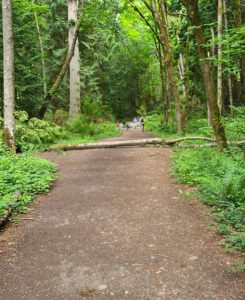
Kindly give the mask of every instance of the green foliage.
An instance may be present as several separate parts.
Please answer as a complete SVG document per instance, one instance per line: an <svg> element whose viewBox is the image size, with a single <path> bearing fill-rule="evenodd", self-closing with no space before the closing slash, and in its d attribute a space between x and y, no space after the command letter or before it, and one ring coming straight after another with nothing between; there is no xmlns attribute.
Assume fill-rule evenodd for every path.
<svg viewBox="0 0 245 300"><path fill-rule="evenodd" d="M14 208L19 211L23 211L26 209L26 205L33 200L33 196L48 191L50 185L54 179L55 167L52 163L47 161L40 158L37 158L28 154L18 155L13 154L8 152L2 152L0 155L0 216L4 214L5 211L11 203L16 191L21 191L21 196Z"/></svg>
<svg viewBox="0 0 245 300"><path fill-rule="evenodd" d="M68 119L68 112L63 109L58 109L53 113L51 112L47 112L44 117L45 120L50 123L53 123L60 126L65 127L67 123Z"/></svg>
<svg viewBox="0 0 245 300"><path fill-rule="evenodd" d="M176 155L173 159L174 167L174 171L177 175L180 182L198 186L198 190L204 202L205 203L214 207L215 219L216 221L221 223L217 228L219 233L230 236L231 234L234 238L228 238L228 243L233 244L239 249L244 249L244 244L241 239L241 234L245 229L244 223L245 221L245 164L240 151L236 149L232 149L222 152L215 149L211 149L199 149L195 150L191 149L185 150L176 150Z"/></svg>
<svg viewBox="0 0 245 300"><path fill-rule="evenodd" d="M16 143L17 149L23 151L31 149L36 149L53 143L55 140L66 137L67 133L63 128L57 125L48 123L47 121L41 120L35 117L28 120L28 114L22 111L18 111L16 114Z"/></svg>
<svg viewBox="0 0 245 300"><path fill-rule="evenodd" d="M225 126L227 138L228 140L233 141L245 140L245 106L242 106L234 108L234 115L233 117L229 116L227 116L223 118L223 122Z"/></svg>
<svg viewBox="0 0 245 300"><path fill-rule="evenodd" d="M95 135L99 135L104 133L109 135L110 136L118 132L118 131L115 124L108 122L98 123L92 122L88 122L87 117L84 115L80 115L80 116L71 120L68 126L70 132L84 136L89 135L93 136Z"/></svg>
<svg viewBox="0 0 245 300"><path fill-rule="evenodd" d="M169 116L170 120L166 125L163 121L163 119L162 112L156 112L147 116L145 123L146 123L146 130L150 131L156 135L162 137L166 137L170 136L172 137L177 136L176 129L176 121L172 111L170 111L170 115ZM191 136L189 135L213 137L213 132L212 128L208 126L207 121L208 120L204 118L200 115L195 115L188 119L186 131L185 130L186 135Z"/></svg>
<svg viewBox="0 0 245 300"><path fill-rule="evenodd" d="M153 133L158 136L165 137L169 136L173 136L177 133L176 132L175 128L168 123L169 124L165 124L163 121L163 117L162 114L158 112L154 112L146 117L145 120L145 128L147 131L151 131Z"/></svg>

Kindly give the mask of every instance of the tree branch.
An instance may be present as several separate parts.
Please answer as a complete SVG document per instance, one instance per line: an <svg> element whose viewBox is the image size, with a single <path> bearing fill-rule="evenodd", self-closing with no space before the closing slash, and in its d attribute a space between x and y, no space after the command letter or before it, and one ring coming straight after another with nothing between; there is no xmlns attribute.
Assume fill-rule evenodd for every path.
<svg viewBox="0 0 245 300"><path fill-rule="evenodd" d="M155 37L156 37L160 44L162 44L158 34L156 31L145 17L141 12L138 7L134 5L132 0L130 0L129 3L131 7L135 10L144 21L150 29Z"/></svg>

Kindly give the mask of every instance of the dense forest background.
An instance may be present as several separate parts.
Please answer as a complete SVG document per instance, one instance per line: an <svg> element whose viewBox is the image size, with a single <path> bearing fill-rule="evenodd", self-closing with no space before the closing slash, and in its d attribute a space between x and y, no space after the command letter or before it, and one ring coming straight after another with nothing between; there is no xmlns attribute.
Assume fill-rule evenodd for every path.
<svg viewBox="0 0 245 300"><path fill-rule="evenodd" d="M81 102L92 102L106 107L105 111L118 118L132 118L140 108L147 112L157 109L163 110L163 97L167 98L170 115L174 109L174 101L169 94L169 82L165 79L166 85L165 89L166 96L162 95L162 89L159 59L159 43L146 22L157 32L156 26L150 12L142 1L85 1L84 6L81 11L83 18L79 33L80 66L81 70ZM53 1L39 1L13 0L13 7L16 95L16 109L26 111L30 117L38 117L45 97L44 92L44 84L49 89L64 59L68 45L68 27L67 0ZM217 36L217 1L213 1L199 1L199 8L202 26L205 34L210 64L212 69L214 81L217 82L218 44L222 44L223 101L224 105L223 114L229 114L231 110L230 105L230 96L235 107L243 104L245 90L243 40L245 30L242 26L245 16L244 7L237 1L226 1L226 10L223 14L223 30L220 42ZM183 108L192 111L206 113L206 99L193 27L190 23L184 7L181 1L167 1L168 28L177 81ZM49 104L47 112L68 111L69 101L69 87L68 76L66 76L61 87ZM35 18L37 14L43 46L46 77L42 77L42 60ZM0 78L0 87L1 115L3 106L3 76L1 71ZM185 91L182 85L188 85L187 108ZM3 57L1 37L0 42L0 57ZM139 14L135 9L139 9L145 20ZM184 67L181 75L178 69ZM0 69L4 68L0 59ZM229 80L231 80L231 92L229 88Z"/></svg>

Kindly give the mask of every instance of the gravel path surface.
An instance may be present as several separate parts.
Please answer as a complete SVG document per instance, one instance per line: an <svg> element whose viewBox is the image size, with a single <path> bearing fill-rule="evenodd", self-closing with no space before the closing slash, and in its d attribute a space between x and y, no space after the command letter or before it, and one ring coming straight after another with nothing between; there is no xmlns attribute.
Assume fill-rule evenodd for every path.
<svg viewBox="0 0 245 300"><path fill-rule="evenodd" d="M186 190L185 186L176 184L170 173L170 162L171 150L167 148L151 147L130 147L126 148L72 151L63 154L47 153L41 155L53 161L59 166L60 175L50 193L39 197L28 213L18 225L10 225L0 234L0 299L8 300L65 299L88 299L95 300L99 299L162 300L245 300L244 275L234 274L228 271L236 259L234 255L226 254L218 244L220 238L208 227L207 209L196 201L191 205L180 190ZM146 137L151 135L133 129L124 132L122 137L109 139L114 140Z"/></svg>

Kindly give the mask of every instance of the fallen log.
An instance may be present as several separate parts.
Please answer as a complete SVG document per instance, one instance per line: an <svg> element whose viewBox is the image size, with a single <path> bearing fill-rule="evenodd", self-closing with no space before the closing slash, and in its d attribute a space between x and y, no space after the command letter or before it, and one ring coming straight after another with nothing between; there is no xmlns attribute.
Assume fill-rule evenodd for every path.
<svg viewBox="0 0 245 300"><path fill-rule="evenodd" d="M14 207L16 203L19 199L21 195L20 191L16 191L15 195L14 195L13 199L7 209L3 217L1 218L0 219L0 228L4 226L9 220L12 214Z"/></svg>
<svg viewBox="0 0 245 300"><path fill-rule="evenodd" d="M150 138L145 139L129 140L124 140L109 142L100 142L80 144L68 144L64 145L60 144L52 146L49 148L45 150L50 151L54 151L61 150L65 151L72 150L80 150L93 149L108 148L112 148L128 146L135 146L156 145L160 145L173 146L183 141L196 140L206 141L211 142L215 142L215 139L207 137L184 137L180 138L174 139Z"/></svg>

